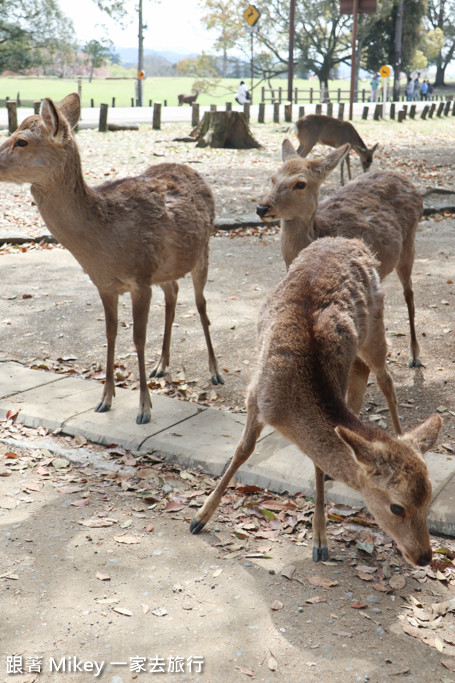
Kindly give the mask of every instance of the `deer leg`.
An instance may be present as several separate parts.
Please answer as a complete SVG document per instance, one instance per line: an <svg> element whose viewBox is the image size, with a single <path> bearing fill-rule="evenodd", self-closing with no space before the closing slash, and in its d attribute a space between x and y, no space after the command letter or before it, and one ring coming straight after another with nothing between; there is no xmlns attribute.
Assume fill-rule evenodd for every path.
<svg viewBox="0 0 455 683"><path fill-rule="evenodd" d="M317 562L320 560L325 562L328 558L328 546L326 532L325 505L324 496L324 473L315 463L315 481L316 485L315 508L312 525L313 533L313 561Z"/></svg>
<svg viewBox="0 0 455 683"><path fill-rule="evenodd" d="M412 285L411 274L414 257L414 248L411 253L407 253L406 256L408 263L404 264L400 262L396 268L396 271L403 287L404 297L407 305L408 311L411 342L411 358L409 362L409 367L421 367L421 362L419 358L419 347L415 330L415 316L414 295Z"/></svg>
<svg viewBox="0 0 455 683"><path fill-rule="evenodd" d="M251 389L247 399L247 409L248 407L247 420L240 441L236 449L235 453L223 475L216 487L207 499L201 509L197 512L190 525L190 531L194 534L198 534L209 520L217 508L228 485L235 473L239 468L252 454L263 427L263 423L259 420L257 403L254 389Z"/></svg>
<svg viewBox="0 0 455 683"><path fill-rule="evenodd" d="M146 331L151 298L151 286L144 285L131 291L133 318L133 338L136 349L138 364L140 389L139 410L136 419L136 424L145 424L149 422L151 418L151 400L147 382L145 366L145 353Z"/></svg>
<svg viewBox="0 0 455 683"><path fill-rule="evenodd" d="M111 408L112 400L115 395L114 370L114 363L115 349L118 321L118 295L104 292L99 292L103 304L105 315L105 324L107 344L106 377L101 401L95 407L95 412L106 412Z"/></svg>
<svg viewBox="0 0 455 683"><path fill-rule="evenodd" d="M350 164L350 160L349 151L345 158L347 167L348 175L349 180L353 179L352 178Z"/></svg>
<svg viewBox="0 0 455 683"><path fill-rule="evenodd" d="M302 157L306 157L313 147L314 145L310 143L308 143L302 142L304 143L300 143L297 149L297 154L298 154Z"/></svg>
<svg viewBox="0 0 455 683"><path fill-rule="evenodd" d="M385 337L384 323L382 317L374 324L372 331L361 350L362 359L366 362L371 371L375 373L379 387L386 399L394 428L395 434L402 435L402 430L398 414L398 403L393 381L386 364L387 348Z"/></svg>
<svg viewBox="0 0 455 683"><path fill-rule="evenodd" d="M370 370L367 364L363 362L361 358L357 356L355 359L350 372L347 396L347 403L357 415L359 414L363 404Z"/></svg>
<svg viewBox="0 0 455 683"><path fill-rule="evenodd" d="M210 323L206 311L206 300L203 292L207 280L208 268L208 245L207 248L195 267L191 272L197 309L199 314L205 337L209 359L209 369L211 373L211 380L213 385L224 384L224 380L219 372L211 340L209 329Z"/></svg>
<svg viewBox="0 0 455 683"><path fill-rule="evenodd" d="M170 357L170 347L172 328L175 316L175 312L179 287L177 280L160 284L165 296L165 323L162 347L161 356L158 362L151 372L149 377L162 377L169 365Z"/></svg>

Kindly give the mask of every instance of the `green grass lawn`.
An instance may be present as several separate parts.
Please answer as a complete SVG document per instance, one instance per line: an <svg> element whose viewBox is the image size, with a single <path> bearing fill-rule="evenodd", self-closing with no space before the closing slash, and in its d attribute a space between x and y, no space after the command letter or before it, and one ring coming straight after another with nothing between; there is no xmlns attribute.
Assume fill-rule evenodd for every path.
<svg viewBox="0 0 455 683"><path fill-rule="evenodd" d="M22 102L28 106L34 101L48 96L58 101L69 93L78 91L78 79L40 78L8 78L0 78L0 102L6 98L15 99L18 93ZM112 98L116 98L116 106L131 106L131 98L136 99L135 79L94 79L90 84L85 77L82 81L82 104L86 107L90 106L93 98L95 107L102 103L112 104ZM178 93L191 94L194 80L190 78L166 78L147 78L143 81L144 105L148 106L150 100L164 102L166 99L169 106L178 105ZM239 84L239 79L223 79L217 87L209 93L201 93L197 101L202 105L216 104L220 105L227 101L233 101ZM295 79L294 86L308 91L311 87L319 93L319 84L317 80L305 81L301 79ZM330 90L340 88L346 91L350 90L348 80L329 82ZM274 79L273 88L282 88L284 100L287 93L287 79ZM254 100L257 104L262 98L259 86L254 93ZM369 93L369 82L360 82L360 88L365 88ZM250 87L250 79L244 79L248 87Z"/></svg>

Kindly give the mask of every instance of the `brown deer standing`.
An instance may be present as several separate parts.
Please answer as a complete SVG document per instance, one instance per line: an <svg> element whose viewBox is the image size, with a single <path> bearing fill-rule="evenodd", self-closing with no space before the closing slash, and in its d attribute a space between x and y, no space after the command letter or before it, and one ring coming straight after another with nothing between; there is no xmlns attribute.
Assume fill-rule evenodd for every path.
<svg viewBox="0 0 455 683"><path fill-rule="evenodd" d="M364 172L368 171L372 163L374 153L379 143L368 149L353 125L349 122L340 120L329 116L313 114L300 118L295 124L295 132L299 141L298 154L305 158L317 143L327 145L336 148L349 143L359 156ZM341 185L344 185L343 167L346 161L349 179L351 179L350 158L347 154L340 166L341 180Z"/></svg>
<svg viewBox="0 0 455 683"><path fill-rule="evenodd" d="M363 238L379 262L379 274L382 280L395 269L402 285L409 316L411 356L409 366L420 366L419 349L415 331L415 318L414 297L411 278L415 252L415 235L423 209L422 197L412 183L402 176L389 171L371 171L367 174L359 177L318 204L320 187L325 178L348 153L349 144L331 152L320 160L310 160L302 158L297 154L289 140L284 140L282 147L283 164L272 178L272 187L257 207L257 212L265 222L281 218L281 251L287 267L302 249L318 237L339 235L349 238ZM368 367L364 371L366 383L368 376ZM357 412L362 407L351 405Z"/></svg>
<svg viewBox="0 0 455 683"><path fill-rule="evenodd" d="M213 384L222 383L211 343L205 298L203 292L207 277L209 240L213 231L214 201L210 188L198 173L186 166L175 164L160 164L149 168L140 176L120 179L91 188L85 183L78 148L72 131L80 117L80 102L78 94L70 94L57 107L48 97L42 101L41 114L28 117L0 148L0 180L20 183L29 182L34 199L46 224L56 239L72 253L98 289L105 311L107 346L106 377L102 398L95 410L100 413L109 410L115 393L114 376L114 359L119 295L130 291L132 302L134 329L133 335L138 359L140 388L138 424L150 422L151 404L146 375L144 354L147 322L153 284L159 284L165 295L165 327L161 357L152 374L160 377L169 364L171 329L174 318L178 289L177 280L190 271L193 281L196 303L206 340Z"/></svg>
<svg viewBox="0 0 455 683"><path fill-rule="evenodd" d="M199 89L195 89L195 94L191 95L179 94L178 97L178 106L182 106L185 103L191 104L196 101L197 98L200 91Z"/></svg>
<svg viewBox="0 0 455 683"><path fill-rule="evenodd" d="M328 555L324 506L324 472L359 491L381 528L394 539L406 559L412 564L425 565L431 561L432 555L426 518L431 499L431 486L426 465L421 455L434 446L442 421L436 414L400 438L392 437L380 429L363 424L346 403L348 383L362 394L363 386L352 380L355 359L359 355L376 375L380 387L386 398L396 433L401 433L393 382L386 365L387 351L383 318L383 295L374 259L364 242L337 237L318 240L300 253L283 279L263 304L258 322L259 354L257 374L249 388L247 399L247 422L233 458L217 486L193 519L189 530L198 534L215 511L233 475L252 453L264 425L271 425L314 461L316 476L316 496L313 523L313 560L327 559Z"/></svg>

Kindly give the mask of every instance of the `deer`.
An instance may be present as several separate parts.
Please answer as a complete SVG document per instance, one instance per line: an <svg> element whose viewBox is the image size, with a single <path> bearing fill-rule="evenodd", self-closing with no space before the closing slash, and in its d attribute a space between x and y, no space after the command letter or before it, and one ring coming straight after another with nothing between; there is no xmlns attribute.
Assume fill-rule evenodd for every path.
<svg viewBox="0 0 455 683"><path fill-rule="evenodd" d="M428 565L432 558L427 515L432 496L432 488L423 454L435 445L442 422L437 413L403 435L397 409L397 400L392 378L386 364L387 349L383 313L384 296L377 268L379 264L363 240L327 237L315 241L296 257L284 278L267 297L259 312L257 372L249 387L247 395L247 420L236 450L223 475L190 524L190 532L197 535L212 517L228 485L240 466L249 458L264 427L270 425L312 459L315 467L315 510L313 518L312 558L315 562L328 560L328 549L324 508L324 472L360 492L366 505L381 528L393 538L408 563L420 566ZM379 386L387 401L396 436L391 436L379 427L364 424L347 402L348 385L363 397L363 382L356 382L355 361L359 357L375 373Z"/></svg>
<svg viewBox="0 0 455 683"><path fill-rule="evenodd" d="M87 185L82 171L80 155L73 131L80 117L80 98L74 93L67 96L57 105L49 98L43 99L40 113L26 118L17 129L0 147L0 181L31 184L33 198L46 225L57 240L72 253L97 288L104 308L107 343L106 376L101 400L95 408L96 413L110 410L115 391L114 374L114 359L118 320L118 300L120 295L129 292L132 300L133 336L137 355L139 376L139 409L136 420L139 425L151 420L151 402L146 375L144 354L147 324L153 284L160 285L165 297L165 325L161 355L150 375L160 377L169 365L171 333L179 287L176 281L191 272L197 308L206 340L212 384L223 384L223 379L219 372L211 341L204 291L208 270L209 240L214 230L214 199L210 188L200 174L185 165L164 163L149 167L141 175L118 179L93 187Z"/></svg>
<svg viewBox="0 0 455 683"><path fill-rule="evenodd" d="M336 148L349 143L359 156L364 173L368 171L373 161L373 156L378 146L377 142L370 150L365 144L353 125L349 122L340 120L329 116L318 114L310 114L299 119L294 125L295 133L299 141L299 145L297 151L302 157L306 157L313 147L318 143ZM341 185L344 186L344 178L343 169L346 162L349 180L352 180L349 155L347 155L340 165Z"/></svg>
<svg viewBox="0 0 455 683"><path fill-rule="evenodd" d="M411 356L408 367L420 367L419 346L416 335L414 295L411 278L415 252L415 237L418 224L423 212L423 199L413 184L403 176L389 171L371 171L357 178L331 195L319 204L319 189L325 178L348 153L349 143L328 153L323 159L309 160L297 154L291 142L285 138L282 145L282 165L272 177L272 188L259 202L256 211L263 221L268 222L279 219L281 224L280 238L282 255L287 268L299 252L317 238L338 235L348 238L360 237L365 241L379 262L378 271L382 280L395 269L402 285L409 316ZM368 380L368 367L363 367L364 381Z"/></svg>
<svg viewBox="0 0 455 683"><path fill-rule="evenodd" d="M182 106L184 103L188 103L190 105L197 100L198 95L200 91L200 89L195 89L195 93L191 95L181 94L178 95L178 106Z"/></svg>

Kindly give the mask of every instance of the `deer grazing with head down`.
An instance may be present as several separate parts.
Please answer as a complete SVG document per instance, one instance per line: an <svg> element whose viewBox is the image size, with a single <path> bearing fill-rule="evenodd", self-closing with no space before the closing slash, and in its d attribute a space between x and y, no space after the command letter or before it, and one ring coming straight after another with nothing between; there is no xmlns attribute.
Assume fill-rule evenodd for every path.
<svg viewBox="0 0 455 683"><path fill-rule="evenodd" d="M434 446L442 421L437 414L402 436L392 437L379 428L365 425L346 403L348 386L363 396L363 382L357 383L355 373L355 359L360 357L376 375L378 383L386 398L396 434L401 434L395 391L386 363L387 350L383 317L383 299L376 261L363 241L338 237L317 240L297 256L285 277L265 301L259 314L258 333L259 352L257 373L248 390L246 424L234 456L218 484L192 521L190 529L194 534L199 533L215 511L232 477L253 452L263 427L269 424L314 461L316 477L315 513L313 519L313 560L326 560L328 556L324 503L324 473L345 483L361 493L367 506L382 529L394 539L406 559L411 563L423 566L431 561L432 553L427 525L427 516L432 494L427 468L421 455Z"/></svg>
<svg viewBox="0 0 455 683"><path fill-rule="evenodd" d="M359 156L364 173L368 171L373 161L373 156L379 143L376 143L371 149L367 148L361 137L351 123L328 116L316 114L312 114L301 118L295 123L295 133L299 141L298 154L305 158L313 147L318 143L336 148L349 143ZM349 180L351 176L350 159L347 154L340 165L341 185L344 185L343 167L346 162Z"/></svg>
<svg viewBox="0 0 455 683"><path fill-rule="evenodd" d="M49 98L43 99L40 115L29 116L0 147L0 181L31 183L31 192L45 223L56 239L72 253L98 289L105 311L107 346L106 377L101 400L94 410L101 413L109 410L115 393L114 374L114 358L118 319L117 314L119 295L129 292L131 296L134 326L133 336L137 353L140 381L138 424L150 422L151 402L147 383L144 354L147 324L153 284L159 284L165 294L165 326L161 357L151 375L161 376L169 363L171 331L175 313L178 289L177 279L191 272L197 307L206 339L213 384L222 383L211 343L204 291L208 268L209 240L214 228L214 200L209 186L197 172L184 165L165 163L150 167L140 176L123 178L94 187L87 186L82 172L79 152L73 132L80 115L80 100L78 94L70 94L57 107Z"/></svg>
<svg viewBox="0 0 455 683"><path fill-rule="evenodd" d="M257 208L258 214L265 222L281 218L281 249L287 268L301 250L319 237L339 235L348 238L363 238L379 262L378 270L381 280L395 269L402 285L409 316L411 356L409 366L420 366L419 349L415 331L415 310L411 276L414 260L416 230L423 211L422 197L413 184L401 175L387 171L372 171L357 178L331 195L319 204L319 189L325 178L347 154L349 150L348 144L327 154L322 160L311 160L302 158L297 154L288 139L282 144L282 158L284 162L272 178L272 188L262 199ZM368 378L368 368L364 367L365 383ZM361 407L350 404L357 412Z"/></svg>
<svg viewBox="0 0 455 683"><path fill-rule="evenodd" d="M182 106L184 103L188 103L190 105L197 100L198 95L200 91L199 89L195 89L195 93L191 95L181 94L178 95L178 106Z"/></svg>

